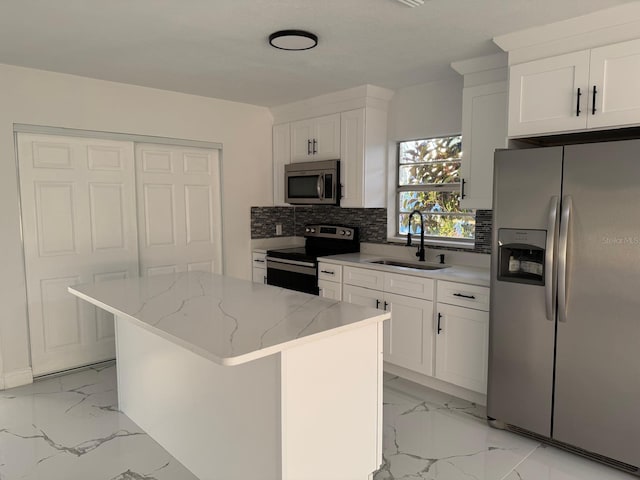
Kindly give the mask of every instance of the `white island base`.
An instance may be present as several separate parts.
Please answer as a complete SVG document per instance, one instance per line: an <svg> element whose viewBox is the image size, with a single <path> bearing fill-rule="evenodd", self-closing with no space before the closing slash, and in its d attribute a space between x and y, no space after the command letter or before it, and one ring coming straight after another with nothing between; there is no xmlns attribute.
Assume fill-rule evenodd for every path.
<svg viewBox="0 0 640 480"><path fill-rule="evenodd" d="M107 306L107 300L97 300L83 287L71 287L71 292L115 314L119 408L201 480L367 480L380 467L382 459L382 319L361 314L358 321L330 329L320 327L300 338L300 333L277 352L238 362L229 361L230 357L213 361L175 332L136 313L137 307L130 307L135 314ZM277 327L294 332L333 309L352 308L296 292L282 294L290 299L301 294L305 308L322 301L320 312L301 324L290 314L274 323ZM278 295L277 288L253 284L250 288L267 297ZM207 305L223 305L215 299ZM154 297L147 287L145 293Z"/></svg>

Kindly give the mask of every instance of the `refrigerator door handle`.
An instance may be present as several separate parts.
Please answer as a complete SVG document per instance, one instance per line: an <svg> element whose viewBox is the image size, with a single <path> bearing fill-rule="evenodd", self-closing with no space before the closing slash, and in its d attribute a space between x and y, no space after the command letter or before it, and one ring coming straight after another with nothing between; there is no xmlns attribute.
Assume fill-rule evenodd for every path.
<svg viewBox="0 0 640 480"><path fill-rule="evenodd" d="M563 204L560 228L559 241L558 266L558 300L559 322L567 322L567 285L568 277L567 273L568 259L567 250L568 252L568 244L569 226L572 210L572 198L568 195L563 198Z"/></svg>
<svg viewBox="0 0 640 480"><path fill-rule="evenodd" d="M555 307L556 289L557 285L555 280L556 276L556 244L558 236L559 216L558 217L559 201L559 196L552 196L549 210L547 236L546 241L545 272L545 290L546 318L550 321L554 321L555 317Z"/></svg>

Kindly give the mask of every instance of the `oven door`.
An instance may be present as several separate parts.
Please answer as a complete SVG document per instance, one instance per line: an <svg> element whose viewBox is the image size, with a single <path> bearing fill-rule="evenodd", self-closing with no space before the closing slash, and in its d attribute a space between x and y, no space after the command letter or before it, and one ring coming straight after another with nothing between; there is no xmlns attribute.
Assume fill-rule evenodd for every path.
<svg viewBox="0 0 640 480"><path fill-rule="evenodd" d="M314 263L278 258L266 256L267 268L267 284L298 291L318 295L319 291L317 279L317 265Z"/></svg>

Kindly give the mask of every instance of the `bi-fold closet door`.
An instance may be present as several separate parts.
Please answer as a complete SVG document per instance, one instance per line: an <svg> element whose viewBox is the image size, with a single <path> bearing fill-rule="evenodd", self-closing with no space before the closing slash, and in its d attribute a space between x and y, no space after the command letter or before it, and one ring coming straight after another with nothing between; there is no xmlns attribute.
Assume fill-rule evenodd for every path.
<svg viewBox="0 0 640 480"><path fill-rule="evenodd" d="M113 316L67 294L68 285L157 273L198 269L221 272L220 201L218 151L160 145L137 145L132 142L35 134L18 133L17 137L22 225L25 259L27 301L33 374L36 376L115 358Z"/></svg>

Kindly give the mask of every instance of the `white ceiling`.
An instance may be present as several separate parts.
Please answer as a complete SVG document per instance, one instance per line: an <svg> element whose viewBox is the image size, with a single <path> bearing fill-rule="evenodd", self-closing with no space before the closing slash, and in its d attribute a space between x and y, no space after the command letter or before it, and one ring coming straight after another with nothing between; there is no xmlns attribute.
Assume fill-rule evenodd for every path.
<svg viewBox="0 0 640 480"><path fill-rule="evenodd" d="M391 0L0 0L0 63L18 65L261 105L274 106L366 83L394 89L457 75L448 67L451 62L501 51L490 40L495 36L584 14L636 0L427 0L423 6L411 8ZM267 37L273 31L290 28L310 30L319 36L319 46L314 50L302 52L279 51L268 46Z"/></svg>

